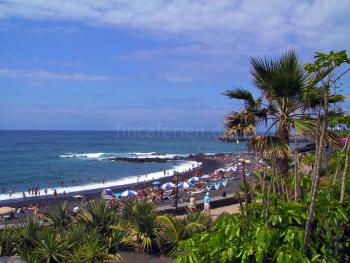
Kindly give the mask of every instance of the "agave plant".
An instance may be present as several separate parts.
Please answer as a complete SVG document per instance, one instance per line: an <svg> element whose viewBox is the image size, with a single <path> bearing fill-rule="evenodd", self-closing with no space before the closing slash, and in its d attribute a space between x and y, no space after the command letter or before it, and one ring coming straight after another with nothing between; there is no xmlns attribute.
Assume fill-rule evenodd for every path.
<svg viewBox="0 0 350 263"><path fill-rule="evenodd" d="M15 254L19 252L19 244L21 240L20 232L15 230L15 231L11 228L5 227L4 229L0 230L0 257L3 256L10 256Z"/></svg>
<svg viewBox="0 0 350 263"><path fill-rule="evenodd" d="M33 253L37 255L41 262L48 262L46 263L55 262L62 262L66 257L69 252L69 250L70 246L66 244L58 234L51 230L48 230L43 233L40 240L36 242L36 248Z"/></svg>
<svg viewBox="0 0 350 263"><path fill-rule="evenodd" d="M29 250L35 247L37 242L39 241L41 232L42 231L42 227L35 219L31 217L27 217L17 225L14 231L18 232L21 238L21 242L20 244L21 250L25 250L29 249Z"/></svg>
<svg viewBox="0 0 350 263"><path fill-rule="evenodd" d="M89 234L89 230L88 230L86 225L80 222L74 222L76 223L70 225L64 232L64 238L66 243L70 245L70 247L74 250L78 249L84 241L85 240L85 236Z"/></svg>
<svg viewBox="0 0 350 263"><path fill-rule="evenodd" d="M70 216L68 206L68 202L66 201L62 203L54 206L51 206L45 216L46 220L51 223L54 227L65 227L69 224L70 220Z"/></svg>

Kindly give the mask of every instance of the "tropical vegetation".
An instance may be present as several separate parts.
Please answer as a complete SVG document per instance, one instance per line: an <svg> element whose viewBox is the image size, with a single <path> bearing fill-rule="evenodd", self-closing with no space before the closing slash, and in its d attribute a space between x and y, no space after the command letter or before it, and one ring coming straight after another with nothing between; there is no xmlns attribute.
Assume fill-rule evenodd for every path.
<svg viewBox="0 0 350 263"><path fill-rule="evenodd" d="M122 262L122 258L117 254L121 251L134 251L142 253L158 253L163 252L166 256L170 254L180 241L190 237L197 232L208 229L211 224L209 216L200 212L189 213L181 218L173 217L169 215L157 215L155 205L151 202L135 199L125 201L122 205L114 206L108 205L104 199L91 201L76 214L69 212L67 203L53 206L47 211L44 221L40 222L29 217L16 226L8 227L0 231L0 256L20 255L26 262Z"/></svg>
<svg viewBox="0 0 350 263"><path fill-rule="evenodd" d="M272 167L256 172L257 182L255 186L251 185L245 193L255 197L250 203L246 203L239 214L223 217L216 221L212 228L179 243L176 262L350 262L350 197L349 161L350 147L349 117L338 105L346 98L339 93L339 81L343 75L350 71L350 60L347 56L346 51L332 52L328 54L316 53L314 62L302 66L294 50L290 50L275 60L256 58L251 59L253 83L260 94L256 99L251 92L242 88L226 91L224 95L244 102L242 111L229 113L225 120L226 136L244 135L249 137L249 147ZM299 137L305 137L312 143L313 151L305 153L297 142ZM259 136L256 132L258 125L267 125L266 133Z"/></svg>

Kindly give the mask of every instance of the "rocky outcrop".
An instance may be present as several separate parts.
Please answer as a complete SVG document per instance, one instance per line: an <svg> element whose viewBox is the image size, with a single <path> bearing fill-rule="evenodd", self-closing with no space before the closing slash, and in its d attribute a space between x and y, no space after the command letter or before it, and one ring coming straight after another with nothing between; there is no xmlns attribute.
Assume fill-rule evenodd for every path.
<svg viewBox="0 0 350 263"><path fill-rule="evenodd" d="M14 256L10 257L0 257L0 263L27 263L21 259L21 258L17 256Z"/></svg>
<svg viewBox="0 0 350 263"><path fill-rule="evenodd" d="M120 157L111 157L103 159L103 160L110 161L121 161L133 163L143 163L147 162L156 163L162 163L170 161L179 160L185 160L185 158L183 157L175 156L177 157L165 158L167 157L162 158L156 157L138 158Z"/></svg>
<svg viewBox="0 0 350 263"><path fill-rule="evenodd" d="M214 157L224 157L228 155L233 155L231 154L224 153L220 153L213 155L208 155L201 153L197 153L199 154L191 154L185 157L183 156L161 157L163 158L157 157L140 157L136 158L128 157L111 157L105 158L102 160L109 161L121 161L133 163L144 163L148 162L149 163L162 163L180 160L186 160L193 161Z"/></svg>

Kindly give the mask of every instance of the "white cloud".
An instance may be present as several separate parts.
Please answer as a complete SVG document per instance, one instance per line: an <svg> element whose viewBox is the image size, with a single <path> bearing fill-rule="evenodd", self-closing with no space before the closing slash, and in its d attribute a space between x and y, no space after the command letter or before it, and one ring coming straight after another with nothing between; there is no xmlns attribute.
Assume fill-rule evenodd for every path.
<svg viewBox="0 0 350 263"><path fill-rule="evenodd" d="M59 80L66 81L64 80L75 81L106 81L116 79L118 78L110 76L102 75L87 74L79 73L60 73L43 70L26 70L18 69L0 68L0 77L20 79L30 79L39 81L52 80Z"/></svg>
<svg viewBox="0 0 350 263"><path fill-rule="evenodd" d="M148 50L140 50L133 54L140 59L152 59L162 56L176 57L173 61L161 65L164 70L156 75L161 76L174 76L173 80L198 78L200 74L208 76L220 71L222 73L232 72L235 68L242 67L242 57L246 62L250 56L275 55L288 48L294 47L309 60L314 52L344 49L350 49L350 0L309 0L305 1L295 0L244 0L196 0L97 0L2 0L0 4L0 19L16 17L39 20L66 20L83 22L96 25L132 29L139 33L146 34L159 38L172 39L179 48ZM193 70L192 76L188 76L189 72L187 68ZM244 65L246 72L248 65Z"/></svg>
<svg viewBox="0 0 350 263"><path fill-rule="evenodd" d="M323 33L337 33L342 31L344 36L349 30L349 21L348 14L350 10L350 0L325 0L305 1L293 0L289 1L275 0L267 0L263 1L247 0L243 1L237 0L196 1L190 0L165 1L161 0L101 0L97 1L93 0L3 0L0 4L0 18L19 17L31 19L74 20L92 23L145 30L154 30L159 32L178 33L197 33L202 32L228 33L232 34L241 33L249 34L254 33L253 38L269 42L275 42L276 38L270 38L270 36L285 38L292 34L300 38L317 35L327 38ZM342 28L334 27L336 25Z"/></svg>

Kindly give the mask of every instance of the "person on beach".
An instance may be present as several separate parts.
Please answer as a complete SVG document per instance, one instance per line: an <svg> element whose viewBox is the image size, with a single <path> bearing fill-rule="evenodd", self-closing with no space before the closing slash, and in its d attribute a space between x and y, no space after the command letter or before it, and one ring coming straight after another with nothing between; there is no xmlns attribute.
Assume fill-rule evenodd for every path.
<svg viewBox="0 0 350 263"><path fill-rule="evenodd" d="M55 199L57 196L57 192L55 188L54 190L54 193L53 194Z"/></svg>
<svg viewBox="0 0 350 263"><path fill-rule="evenodd" d="M31 195L31 190L32 189L28 188L28 195Z"/></svg>
<svg viewBox="0 0 350 263"><path fill-rule="evenodd" d="M192 193L189 201L189 205L188 207L190 212L195 212L196 208L196 200L193 194Z"/></svg>
<svg viewBox="0 0 350 263"><path fill-rule="evenodd" d="M25 200L26 196L24 190L23 193L23 197Z"/></svg>
<svg viewBox="0 0 350 263"><path fill-rule="evenodd" d="M47 196L48 192L47 188L45 188L44 192Z"/></svg>
<svg viewBox="0 0 350 263"><path fill-rule="evenodd" d="M65 186L64 185L64 181L62 179L61 183L61 187Z"/></svg>
<svg viewBox="0 0 350 263"><path fill-rule="evenodd" d="M210 199L209 192L207 192L203 200L204 202L204 212L207 212L210 216Z"/></svg>

